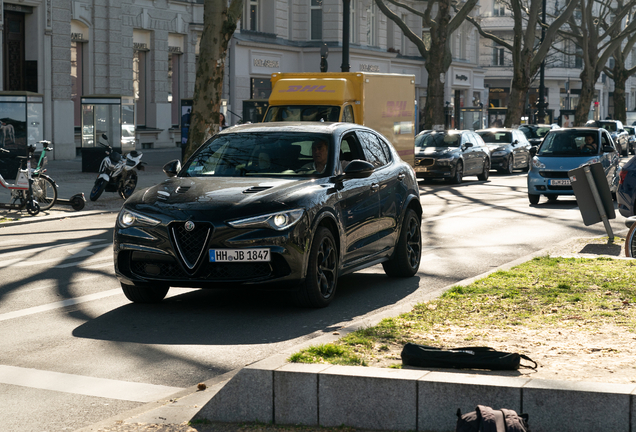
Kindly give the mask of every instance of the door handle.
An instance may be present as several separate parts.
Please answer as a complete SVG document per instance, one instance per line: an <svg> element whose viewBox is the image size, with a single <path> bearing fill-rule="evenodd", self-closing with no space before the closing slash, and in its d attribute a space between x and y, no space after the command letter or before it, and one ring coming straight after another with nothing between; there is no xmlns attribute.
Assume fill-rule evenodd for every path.
<svg viewBox="0 0 636 432"><path fill-rule="evenodd" d="M375 183L371 185L371 189L373 192L377 192L379 189L379 184Z"/></svg>
<svg viewBox="0 0 636 432"><path fill-rule="evenodd" d="M398 176L398 180L403 181L406 176L406 174L404 173L400 173Z"/></svg>

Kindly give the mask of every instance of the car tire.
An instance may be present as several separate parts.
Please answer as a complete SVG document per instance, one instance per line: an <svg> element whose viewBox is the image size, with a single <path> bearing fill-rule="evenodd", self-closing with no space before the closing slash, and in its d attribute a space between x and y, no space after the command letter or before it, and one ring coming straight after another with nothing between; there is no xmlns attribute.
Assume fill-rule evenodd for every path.
<svg viewBox="0 0 636 432"><path fill-rule="evenodd" d="M486 159L484 163L483 172L477 176L480 181L484 181L488 180L490 168L490 160L488 159Z"/></svg>
<svg viewBox="0 0 636 432"><path fill-rule="evenodd" d="M536 205L539 203L540 199L540 195L530 194L528 194L528 198L531 205Z"/></svg>
<svg viewBox="0 0 636 432"><path fill-rule="evenodd" d="M627 157L629 154L627 146L626 145L623 149L622 147L622 156Z"/></svg>
<svg viewBox="0 0 636 432"><path fill-rule="evenodd" d="M549 202L556 202L558 198L558 195L546 195L547 198Z"/></svg>
<svg viewBox="0 0 636 432"><path fill-rule="evenodd" d="M145 286L138 286L121 283L121 287L126 297L131 301L135 303L158 303L164 299L169 289L169 286L161 286L163 285L153 287Z"/></svg>
<svg viewBox="0 0 636 432"><path fill-rule="evenodd" d="M514 156L511 154L510 153L507 163L507 165L503 171L504 173L509 175L512 174L513 174L514 168Z"/></svg>
<svg viewBox="0 0 636 432"><path fill-rule="evenodd" d="M408 209L405 215L397 245L394 253L391 259L382 264L385 272L388 276L395 277L411 277L415 275L419 269L421 258L422 241L421 234L421 219L414 210Z"/></svg>
<svg viewBox="0 0 636 432"><path fill-rule="evenodd" d="M317 230L312 243L308 260L307 273L305 280L296 292L296 300L298 304L305 307L322 308L328 306L332 301L336 292L338 277L338 251L334 237L330 230L321 226Z"/></svg>
<svg viewBox="0 0 636 432"><path fill-rule="evenodd" d="M458 184L462 183L463 177L463 163L460 161L458 161L455 168L455 172L453 176L448 180L453 184Z"/></svg>

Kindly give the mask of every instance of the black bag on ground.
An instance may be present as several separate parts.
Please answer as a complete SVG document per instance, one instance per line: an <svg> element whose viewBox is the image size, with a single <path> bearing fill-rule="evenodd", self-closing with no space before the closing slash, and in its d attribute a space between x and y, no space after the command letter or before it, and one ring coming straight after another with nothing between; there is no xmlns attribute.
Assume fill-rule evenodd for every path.
<svg viewBox="0 0 636 432"><path fill-rule="evenodd" d="M456 428L456 432L530 432L528 425L528 414L518 414L513 410L505 409L495 410L489 407L478 405L475 411L462 415L460 409L456 410L458 418Z"/></svg>
<svg viewBox="0 0 636 432"><path fill-rule="evenodd" d="M521 354L498 351L488 347L468 347L449 349L444 349L409 343L407 343L402 350L401 355L403 365L418 367L454 368L475 369L506 370L516 370L522 367L528 367L536 370L537 363L526 356ZM531 362L535 365L533 366L521 365L521 358Z"/></svg>

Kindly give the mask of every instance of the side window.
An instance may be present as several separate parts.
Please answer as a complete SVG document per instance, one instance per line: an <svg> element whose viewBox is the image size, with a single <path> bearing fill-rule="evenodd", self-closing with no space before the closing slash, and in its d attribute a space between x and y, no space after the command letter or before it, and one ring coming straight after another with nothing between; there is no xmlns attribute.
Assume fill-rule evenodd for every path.
<svg viewBox="0 0 636 432"><path fill-rule="evenodd" d="M360 146L354 134L352 133L347 135L342 139L340 147L340 161L345 161L350 162L356 159L363 159L364 161L364 156L361 155Z"/></svg>
<svg viewBox="0 0 636 432"><path fill-rule="evenodd" d="M607 134L606 133L602 133L602 141L601 146L604 147L610 145L610 141L611 142L608 138Z"/></svg>
<svg viewBox="0 0 636 432"><path fill-rule="evenodd" d="M388 163L387 155L385 153L383 146L378 137L371 133L364 131L358 131L357 133L360 139L364 152L366 160L373 164L375 168L382 167Z"/></svg>
<svg viewBox="0 0 636 432"><path fill-rule="evenodd" d="M346 105L343 112L342 121L344 122L355 123L353 109L351 105Z"/></svg>

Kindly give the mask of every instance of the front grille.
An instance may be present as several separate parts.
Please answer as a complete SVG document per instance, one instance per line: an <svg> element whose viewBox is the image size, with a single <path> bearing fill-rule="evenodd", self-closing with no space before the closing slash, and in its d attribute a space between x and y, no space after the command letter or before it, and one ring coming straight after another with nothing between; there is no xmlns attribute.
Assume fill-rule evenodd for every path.
<svg viewBox="0 0 636 432"><path fill-rule="evenodd" d="M547 186L548 190L563 191L573 191L572 186L551 186L549 185Z"/></svg>
<svg viewBox="0 0 636 432"><path fill-rule="evenodd" d="M223 281L236 280L249 280L265 278L272 274L272 269L270 263L266 262L257 262L253 263L208 263L201 271L204 279L211 280L219 280Z"/></svg>
<svg viewBox="0 0 636 432"><path fill-rule="evenodd" d="M540 175L545 178L568 178L568 172L566 171L540 171Z"/></svg>
<svg viewBox="0 0 636 432"><path fill-rule="evenodd" d="M176 251L186 266L191 270L195 267L201 256L207 252L207 245L213 228L207 223L195 223L194 228L190 231L186 230L185 226L185 222L179 222L170 224L170 229L172 236Z"/></svg>
<svg viewBox="0 0 636 432"><path fill-rule="evenodd" d="M433 158L427 158L417 159L416 157L416 165L421 166L431 166L435 164L435 159Z"/></svg>
<svg viewBox="0 0 636 432"><path fill-rule="evenodd" d="M153 263L137 261L133 261L131 264L131 271L135 274L144 278L149 278L181 280L188 277L177 263Z"/></svg>

